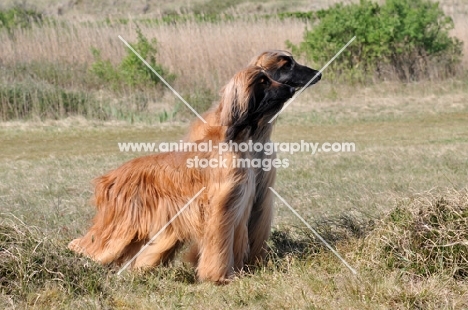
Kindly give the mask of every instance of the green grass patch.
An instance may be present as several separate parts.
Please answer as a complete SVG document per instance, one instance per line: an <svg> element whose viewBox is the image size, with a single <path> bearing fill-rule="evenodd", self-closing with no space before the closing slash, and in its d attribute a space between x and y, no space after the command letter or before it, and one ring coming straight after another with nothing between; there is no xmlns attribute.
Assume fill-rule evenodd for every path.
<svg viewBox="0 0 468 310"><path fill-rule="evenodd" d="M107 116L103 110L94 104L95 100L92 94L82 91L73 91L45 84L25 81L25 82L9 84L0 84L0 119L4 121L16 119L31 119L35 118L42 119L58 119L73 115L82 115L89 118L103 119Z"/></svg>

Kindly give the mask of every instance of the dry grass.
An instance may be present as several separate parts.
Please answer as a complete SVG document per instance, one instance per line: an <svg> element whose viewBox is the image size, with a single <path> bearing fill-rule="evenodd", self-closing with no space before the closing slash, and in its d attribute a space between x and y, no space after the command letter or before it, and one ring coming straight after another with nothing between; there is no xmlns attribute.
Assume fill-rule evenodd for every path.
<svg viewBox="0 0 468 310"><path fill-rule="evenodd" d="M65 110L66 102L62 102L63 96L79 102L84 102L85 118L124 119L130 122L146 121L150 123L166 121L176 114L179 119L187 119L186 110L174 96L163 88L147 88L142 91L136 91L126 85L120 85L117 91L103 85L90 71L91 64L96 61L92 54L92 48L100 49L102 58L116 64L120 63L128 52L123 43L117 38L119 34L129 42L136 42L136 27L134 23L126 25L118 23L113 26L64 21L64 25L58 26L54 25L41 27L35 26L29 30L18 30L12 38L5 32L0 32L0 40L2 40L0 75L0 102L18 102L16 106L31 104L35 107L51 106L54 100L59 103L61 112ZM256 21L250 18L224 22L220 24L188 22L172 25L165 24L156 26L140 25L143 34L149 39L156 38L158 42L158 50L157 61L176 76L176 80L171 84L201 112L217 99L219 90L233 74L248 63L250 59L265 49L286 49L285 40L290 40L297 43L302 38L303 24L296 20L263 19ZM35 114L39 118L61 118L68 113L52 113L44 116ZM31 100L25 100L22 93L31 94ZM0 116L4 119L12 118L7 116ZM42 89L49 90L45 94Z"/></svg>
<svg viewBox="0 0 468 310"><path fill-rule="evenodd" d="M39 119L60 118L78 113L88 118L115 119L137 122L157 123L173 119L186 120L190 115L174 96L162 88L147 88L142 91L133 89L124 84L114 89L101 81L89 70L96 60L90 51L94 48L100 50L102 58L118 65L129 52L118 38L119 34L131 43L136 41L136 20L146 38L158 40L158 50L157 61L177 76L173 86L197 107L200 112L217 99L217 93L230 77L260 51L267 49L286 49L286 39L295 44L301 41L305 25L302 21L292 19L280 20L274 17L269 19L259 18L252 14L214 23L189 21L173 23L151 24L142 22L142 18L158 15L156 11L130 19L128 24L120 23L118 15L110 15L111 24L103 22L103 16L90 14L87 9L111 9L106 1L94 7L84 0L73 5L73 12L64 13L64 17L53 15L58 22L25 30L16 30L12 36L5 31L0 32L2 47L0 51L0 102L16 106L33 104L32 110L43 111L26 117ZM452 33L468 43L468 29L465 6L446 2L441 7L454 17L456 29ZM43 9L54 7L58 2L45 0L35 3ZM271 13L283 1L271 1L264 9ZM463 65L468 64L468 44L464 45ZM313 9L305 2L298 1L297 9ZM238 9L258 4L248 1L240 3ZM320 1L313 5L323 7L332 2ZM128 9L130 2L124 2L118 9ZM1 115L2 119L10 119L16 116L12 115ZM327 95L332 98L337 94L335 89ZM322 64L306 63L318 69ZM197 0L194 4L207 2ZM150 3L152 9L158 6ZM21 118L20 111L16 111Z"/></svg>
<svg viewBox="0 0 468 310"><path fill-rule="evenodd" d="M149 0L141 1L121 0L117 6L113 0L102 0L98 2L91 0L72 1L50 0L23 0L22 3L35 8L49 15L62 15L68 18L72 18L76 17L93 19L96 16L142 16L147 17L160 16L170 13L185 13L213 7L220 12L243 14L258 13L268 13L280 11L305 11L322 9L340 2L345 3L354 3L359 0L319 0L315 1L301 0L251 0L247 1L243 0L238 1L204 0L177 0L171 1ZM468 13L468 5L462 0L440 0L441 5L449 14ZM18 3L18 0L3 0L0 7L8 7ZM219 5L226 1L229 5ZM385 0L375 0L382 3Z"/></svg>
<svg viewBox="0 0 468 310"><path fill-rule="evenodd" d="M173 25L140 26L143 33L147 38L156 38L158 42L158 61L178 76L175 86L179 89L193 89L204 86L214 91L218 89L237 71L248 63L252 57L266 49L285 49L286 39L298 44L302 37L304 24L296 20L259 20L248 19L244 20L227 21L220 24L190 22ZM35 27L31 30L19 30L14 40L5 33L0 33L2 44L0 59L10 65L35 62L57 63L62 66L70 66L89 65L95 61L91 52L92 47L99 49L103 59L108 59L115 64L126 56L127 50L118 37L120 35L129 42L136 42L136 31L135 24L131 22L127 25L104 26L90 25L76 22L72 22L65 27L55 26Z"/></svg>
<svg viewBox="0 0 468 310"><path fill-rule="evenodd" d="M466 14L461 14L455 15L454 20L455 29L453 30L452 34L456 37L460 39L464 42L463 51L464 56L463 59L463 65L465 68L468 67L468 21L466 17L468 13L465 13ZM468 12L468 8L467 8L466 12Z"/></svg>
<svg viewBox="0 0 468 310"><path fill-rule="evenodd" d="M400 269L412 275L426 277L438 274L445 274L461 281L468 279L468 230L468 193L464 191L460 192L453 191L439 197L427 193L401 201L382 221L378 228L367 238L363 256L367 258L371 264L377 265L391 270Z"/></svg>
<svg viewBox="0 0 468 310"><path fill-rule="evenodd" d="M143 34L149 38L156 38L159 43L158 61L178 76L176 86L188 90L203 86L215 92L240 68L245 65L253 56L266 49L286 49L286 39L296 44L302 40L305 25L302 21L289 19L283 21L273 18L269 20L246 17L232 21L225 21L220 24L190 22L173 24L151 25L140 24ZM95 17L90 24L80 21L80 17L76 20L63 20L55 26L36 27L32 30L17 30L14 40L5 32L0 33L2 44L0 55L2 62L10 65L35 62L56 63L62 66L90 65L94 60L91 51L93 47L102 51L103 58L118 63L126 54L126 50L118 35L131 42L136 40L135 24L131 20L127 26L116 22L113 26L103 25L97 27ZM455 24L453 35L465 42L468 42L468 25L466 19L468 8L461 4L442 4L442 9L454 18ZM468 64L468 43L464 47L463 65ZM309 64L317 67L323 64Z"/></svg>
<svg viewBox="0 0 468 310"><path fill-rule="evenodd" d="M121 0L117 6L113 0L102 0L97 2L93 0L70 1L50 0L24 0L21 2L36 8L50 15L63 15L67 17L93 18L96 16L111 16L128 17L129 15L136 16L152 17L155 16L159 17L166 14L175 13L184 13L202 10L212 12L223 12L239 14L262 13L268 13L280 11L296 11L317 10L339 2L354 2L350 0L320 0L311 2L307 0L268 0L266 1L254 0L247 1L243 0L238 1L228 0L193 0L189 1L183 0L168 1L152 0L139 1L125 0ZM1 5L8 7L19 2L15 0L4 0Z"/></svg>
<svg viewBox="0 0 468 310"><path fill-rule="evenodd" d="M81 109L85 111L83 115L88 118L121 119L131 122L144 121L150 123L166 121L178 113L179 120L189 118L185 110L172 94L160 88L150 89L138 92L124 85L116 92L109 87L105 87L90 72L91 64L96 61L91 52L92 48L100 49L102 58L118 65L127 54L127 50L118 38L119 34L131 43L136 41L136 25L132 22L126 25L118 22L111 25L98 23L95 19L91 24L75 20L62 20L57 25L35 26L29 30L17 30L13 37L1 31L2 48L0 52L0 96L5 96L7 102L24 100L20 93L30 93L35 106L51 105L54 100L61 106L60 113L35 117L43 119L48 117L59 118L66 116L68 112L63 107L68 99L74 102L85 102ZM141 30L148 39L156 38L158 42L158 50L157 61L177 76L173 86L189 100L194 103L201 102L200 109L208 107L212 101L217 99L217 93L233 73L246 65L253 56L266 49L286 49L286 40L296 43L301 42L305 24L298 20L258 19L247 17L216 23L182 22L174 24L151 25L140 23ZM452 33L468 43L468 26L462 13L455 17L456 28ZM468 44L465 45L464 65L468 63ZM338 93L336 87L325 96L332 98ZM16 100L8 96L12 89L16 89ZM322 64L307 64L318 69ZM388 89L385 85L376 86ZM327 83L326 79L321 83Z"/></svg>

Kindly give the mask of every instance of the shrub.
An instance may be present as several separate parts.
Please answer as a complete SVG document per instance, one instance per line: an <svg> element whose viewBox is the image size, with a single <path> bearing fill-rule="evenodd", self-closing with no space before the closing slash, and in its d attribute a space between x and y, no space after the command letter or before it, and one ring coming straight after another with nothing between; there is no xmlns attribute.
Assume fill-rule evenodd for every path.
<svg viewBox="0 0 468 310"><path fill-rule="evenodd" d="M446 77L454 74L461 60L462 50L462 42L449 36L449 31L454 28L452 19L444 15L438 4L425 0L388 0L382 5L366 0L361 0L359 4L352 4L348 5L338 4L328 9L318 11L316 15L318 20L316 26L304 33L304 41L297 46L288 43L294 52L305 54L308 58L319 64L324 64L336 54L346 42L356 35L355 40L340 56L336 61L331 64L332 71L347 78L355 78L362 79L372 76L382 79L395 75L401 80L406 81L435 77Z"/></svg>
<svg viewBox="0 0 468 310"><path fill-rule="evenodd" d="M108 60L103 60L100 51L93 48L92 51L95 61L91 67L91 72L106 84L110 84L114 90L119 89L123 84L135 89L142 89L159 84L161 81L129 48L126 56L119 65L115 66ZM156 38L150 41L144 36L139 28L137 28L137 43L131 45L149 65L161 75L166 81L171 82L175 79L175 75L170 73L161 65L156 62L157 49L156 46L157 43Z"/></svg>
<svg viewBox="0 0 468 310"><path fill-rule="evenodd" d="M11 33L12 30L16 28L26 28L30 27L32 23L38 23L42 22L42 14L30 9L27 9L19 5L17 5L10 9L6 10L0 10L0 31L2 28Z"/></svg>

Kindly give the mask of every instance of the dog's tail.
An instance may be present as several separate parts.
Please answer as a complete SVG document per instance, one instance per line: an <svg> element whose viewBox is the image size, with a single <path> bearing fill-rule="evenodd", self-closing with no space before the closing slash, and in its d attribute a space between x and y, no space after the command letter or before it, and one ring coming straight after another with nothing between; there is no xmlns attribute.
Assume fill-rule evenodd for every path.
<svg viewBox="0 0 468 310"><path fill-rule="evenodd" d="M157 209L158 194L153 186L146 186L153 183L154 171L143 169L134 169L139 165L133 165L129 163L121 167L95 179L94 203L97 209L92 226L84 237L74 240L69 244L69 248L104 264L114 262L121 256L125 249L132 241L136 242L146 240L152 229L154 216Z"/></svg>
<svg viewBox="0 0 468 310"><path fill-rule="evenodd" d="M156 234L169 222L200 188L198 184L204 184L203 178L198 169L182 169L176 154L169 154L163 155L148 156L135 159L104 175L95 179L94 205L98 208L92 226L84 237L73 240L68 247L75 252L83 254L103 264L112 263L120 264L131 254L148 241ZM197 199L193 204L166 229L166 234L162 234L155 242L163 244L169 240L182 240L201 235L203 228L203 206L208 204Z"/></svg>

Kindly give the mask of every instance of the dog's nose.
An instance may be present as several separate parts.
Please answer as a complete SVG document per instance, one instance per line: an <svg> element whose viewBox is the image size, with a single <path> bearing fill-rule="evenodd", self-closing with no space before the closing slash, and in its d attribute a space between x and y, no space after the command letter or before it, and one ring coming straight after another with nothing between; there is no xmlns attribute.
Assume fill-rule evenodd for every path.
<svg viewBox="0 0 468 310"><path fill-rule="evenodd" d="M295 88L293 87L289 87L289 89L291 97L295 94Z"/></svg>
<svg viewBox="0 0 468 310"><path fill-rule="evenodd" d="M320 79L321 81L322 75L319 71L317 71L315 80L314 81L314 82L318 82Z"/></svg>

